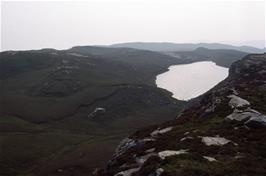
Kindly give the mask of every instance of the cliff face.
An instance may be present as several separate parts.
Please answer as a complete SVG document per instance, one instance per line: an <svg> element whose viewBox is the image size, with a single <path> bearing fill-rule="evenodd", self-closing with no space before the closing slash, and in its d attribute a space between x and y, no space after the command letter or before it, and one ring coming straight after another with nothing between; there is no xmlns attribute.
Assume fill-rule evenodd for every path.
<svg viewBox="0 0 266 176"><path fill-rule="evenodd" d="M229 77L211 90L200 97L192 101L188 107L174 120L158 126L154 126L137 132L122 141L117 148L115 153L105 169L96 171L95 175L136 176L193 176L202 176L213 175L217 176L230 175L234 176L239 175L266 175L266 92L266 54L254 55L247 56L240 61L235 62L231 67Z"/></svg>

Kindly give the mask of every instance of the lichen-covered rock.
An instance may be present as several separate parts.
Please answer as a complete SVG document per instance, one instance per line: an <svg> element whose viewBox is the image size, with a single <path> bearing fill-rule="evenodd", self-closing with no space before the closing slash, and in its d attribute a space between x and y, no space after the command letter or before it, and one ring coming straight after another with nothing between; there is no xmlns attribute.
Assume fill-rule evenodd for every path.
<svg viewBox="0 0 266 176"><path fill-rule="evenodd" d="M256 117L260 115L260 113L254 110L250 109L243 110L239 110L235 109L232 114L228 115L226 118L230 120L240 121L244 121L249 119L253 117Z"/></svg>
<svg viewBox="0 0 266 176"><path fill-rule="evenodd" d="M250 127L266 127L266 116L261 114L257 114L253 116L246 122L245 121L245 125L249 126Z"/></svg>
<svg viewBox="0 0 266 176"><path fill-rule="evenodd" d="M202 141L205 145L209 146L213 145L220 146L224 145L230 142L231 142L231 141L225 138L221 137L202 137Z"/></svg>
<svg viewBox="0 0 266 176"><path fill-rule="evenodd" d="M204 158L211 162L216 161L217 161L215 158L207 156L203 156L203 158Z"/></svg>
<svg viewBox="0 0 266 176"><path fill-rule="evenodd" d="M235 95L230 95L228 96L231 100L229 102L229 106L230 104L231 108L240 108L245 106L249 106L250 104L248 101L242 98Z"/></svg>
<svg viewBox="0 0 266 176"><path fill-rule="evenodd" d="M152 135L153 137L158 135L166 133L172 130L173 127L166 127L168 128L158 129L156 130L151 133L151 137Z"/></svg>
<svg viewBox="0 0 266 176"><path fill-rule="evenodd" d="M114 175L115 176L130 176L134 173L138 171L140 168L133 168L131 169L127 169L129 170L122 171Z"/></svg>
<svg viewBox="0 0 266 176"><path fill-rule="evenodd" d="M171 150L167 150L159 152L158 155L163 161L166 157L177 155L183 154L187 153L187 150L182 150L184 149L176 151Z"/></svg>

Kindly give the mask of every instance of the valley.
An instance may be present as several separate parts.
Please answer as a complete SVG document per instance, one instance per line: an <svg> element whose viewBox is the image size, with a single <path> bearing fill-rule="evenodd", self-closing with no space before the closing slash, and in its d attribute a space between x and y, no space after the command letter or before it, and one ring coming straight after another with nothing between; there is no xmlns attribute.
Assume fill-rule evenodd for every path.
<svg viewBox="0 0 266 176"><path fill-rule="evenodd" d="M201 1L197 0L155 0L151 1L139 0L47 0L27 1L1 0L0 71L0 176L266 176L266 83L265 2L261 0L252 1L238 0Z"/></svg>
<svg viewBox="0 0 266 176"><path fill-rule="evenodd" d="M215 56L208 58L197 53L182 53L182 57L172 56L166 53L128 48L119 48L87 46L80 46L65 50L48 49L25 51L7 51L1 53L0 74L1 81L0 94L1 99L0 116L1 155L0 166L0 175L21 175L44 176L49 175L53 176L60 175L87 175L92 173L96 167L103 167L113 154L114 150L121 140L133 132L145 127L162 123L175 118L188 102L173 99L171 93L157 87L155 81L157 75L166 71L170 65L185 64L205 60L217 61ZM226 61L229 66L232 61L228 58L241 59L243 53L234 57L230 55L231 51L224 50L223 54L228 56Z"/></svg>

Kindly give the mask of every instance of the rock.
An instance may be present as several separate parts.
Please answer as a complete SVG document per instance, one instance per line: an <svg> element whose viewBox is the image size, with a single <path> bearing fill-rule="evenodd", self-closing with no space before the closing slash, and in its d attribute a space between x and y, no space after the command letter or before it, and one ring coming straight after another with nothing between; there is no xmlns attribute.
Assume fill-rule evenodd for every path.
<svg viewBox="0 0 266 176"><path fill-rule="evenodd" d="M213 145L220 146L224 145L230 142L231 142L231 141L225 138L221 137L202 137L202 141L205 145L209 146Z"/></svg>
<svg viewBox="0 0 266 176"><path fill-rule="evenodd" d="M106 109L101 107L96 107L98 108L94 108L96 109L88 115L89 119L91 117L93 117L98 114L101 114L106 112Z"/></svg>
<svg viewBox="0 0 266 176"><path fill-rule="evenodd" d="M140 166L141 166L152 156L156 156L156 154L154 153L151 153L147 154L143 156L137 157L136 159L136 163Z"/></svg>
<svg viewBox="0 0 266 176"><path fill-rule="evenodd" d="M145 138L141 140L144 142L150 142L157 141L155 139L151 138Z"/></svg>
<svg viewBox="0 0 266 176"><path fill-rule="evenodd" d="M184 135L187 135L191 132L185 132Z"/></svg>
<svg viewBox="0 0 266 176"><path fill-rule="evenodd" d="M266 116L262 114L256 114L256 116L251 117L246 123L245 121L245 125L249 127L257 128L266 127Z"/></svg>
<svg viewBox="0 0 266 176"><path fill-rule="evenodd" d="M246 111L235 109L232 114L228 115L226 118L226 119L238 121L243 121L247 120L252 117L257 115L257 113L249 111Z"/></svg>
<svg viewBox="0 0 266 176"><path fill-rule="evenodd" d="M63 169L57 169L57 172L62 173L63 171Z"/></svg>
<svg viewBox="0 0 266 176"><path fill-rule="evenodd" d="M118 146L115 151L114 158L118 156L119 156L124 153L129 149L133 147L142 147L145 143L150 142L152 142L156 140L151 138L147 138L136 140L135 140L128 138L126 138L122 140Z"/></svg>
<svg viewBox="0 0 266 176"><path fill-rule="evenodd" d="M249 116L243 116L242 113L244 111L235 109L232 114L228 115L226 118L226 119L239 121L246 120L244 119L249 118Z"/></svg>
<svg viewBox="0 0 266 176"><path fill-rule="evenodd" d="M250 108L246 108L248 109L242 110L235 109L232 114L228 115L226 118L226 119L238 121L246 121L245 124L246 126L251 127L266 127L266 116L262 114L257 111Z"/></svg>
<svg viewBox="0 0 266 176"><path fill-rule="evenodd" d="M115 176L130 176L134 173L140 170L140 168L134 168L130 169L127 170L123 171L122 171L114 175Z"/></svg>
<svg viewBox="0 0 266 176"><path fill-rule="evenodd" d="M216 161L218 160L214 159L216 158L205 156L202 157L204 158L211 162Z"/></svg>
<svg viewBox="0 0 266 176"><path fill-rule="evenodd" d="M194 139L194 138L189 136L187 137L181 138L180 141L184 141L188 139Z"/></svg>
<svg viewBox="0 0 266 176"><path fill-rule="evenodd" d="M153 148L146 150L145 153L150 153L155 151L155 148Z"/></svg>
<svg viewBox="0 0 266 176"><path fill-rule="evenodd" d="M187 153L187 150L186 150L180 149L182 150L175 151L171 150L167 150L159 152L158 155L163 161L166 157L177 155L183 154Z"/></svg>
<svg viewBox="0 0 266 176"><path fill-rule="evenodd" d="M150 135L154 137L154 136L158 136L157 135L166 133L172 130L173 127L168 127L166 128L158 130L160 129L158 129L152 132Z"/></svg>
<svg viewBox="0 0 266 176"><path fill-rule="evenodd" d="M105 112L105 108L100 107L96 107L98 108L95 108L95 112Z"/></svg>
<svg viewBox="0 0 266 176"><path fill-rule="evenodd" d="M164 171L164 169L160 168L156 169L155 173L156 171L156 176L160 176Z"/></svg>
<svg viewBox="0 0 266 176"><path fill-rule="evenodd" d="M120 155L122 154L130 148L135 146L137 145L135 140L128 138L126 138L122 140L116 149L115 152L114 157L115 155L115 157Z"/></svg>
<svg viewBox="0 0 266 176"><path fill-rule="evenodd" d="M242 98L235 95L230 95L227 97L232 99L229 101L229 106L231 106L231 108L239 108L247 106L251 105L250 104L248 101Z"/></svg>

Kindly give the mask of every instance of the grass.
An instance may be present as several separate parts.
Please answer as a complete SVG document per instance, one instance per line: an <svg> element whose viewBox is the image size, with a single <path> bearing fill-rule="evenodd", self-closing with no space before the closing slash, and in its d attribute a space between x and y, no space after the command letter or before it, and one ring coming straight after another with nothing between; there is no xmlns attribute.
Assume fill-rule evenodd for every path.
<svg viewBox="0 0 266 176"><path fill-rule="evenodd" d="M194 154L185 154L181 155L170 157L165 160L160 167L162 167L165 171L164 176L173 176L177 175L188 176L194 175L207 176L222 176L226 175L231 176L236 176L245 175L245 174L254 176L256 175L261 176L265 174L265 169L264 164L265 160L262 160L258 158L251 158L247 161L238 159L230 159L219 161L210 162L205 159L200 155Z"/></svg>
<svg viewBox="0 0 266 176"><path fill-rule="evenodd" d="M95 167L102 167L108 159L110 159L116 147L122 139L126 137L135 130L150 124L156 124L174 118L175 114L178 109L176 105L172 106L167 106L143 108L134 107L137 111L129 111L119 117L112 119L108 119L100 121L90 119L82 111L71 117L68 117L54 122L37 124L29 122L20 118L12 116L4 116L0 118L0 125L6 125L6 130L1 129L0 137L1 139L1 162L0 175L43 175L49 175L58 174L56 170L63 168L64 172L77 173L79 175L87 175L91 173ZM107 116L102 118L110 117L112 113Z"/></svg>

